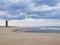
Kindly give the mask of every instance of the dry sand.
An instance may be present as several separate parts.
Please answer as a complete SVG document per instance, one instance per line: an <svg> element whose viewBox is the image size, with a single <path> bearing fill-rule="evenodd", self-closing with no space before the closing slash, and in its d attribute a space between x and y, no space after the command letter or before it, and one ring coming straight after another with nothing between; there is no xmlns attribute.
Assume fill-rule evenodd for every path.
<svg viewBox="0 0 60 45"><path fill-rule="evenodd" d="M0 27L0 45L60 45L60 33L24 33L14 32L10 32L13 30L20 29L22 28L17 27L19 28L15 27L6 27L8 28L4 27Z"/></svg>

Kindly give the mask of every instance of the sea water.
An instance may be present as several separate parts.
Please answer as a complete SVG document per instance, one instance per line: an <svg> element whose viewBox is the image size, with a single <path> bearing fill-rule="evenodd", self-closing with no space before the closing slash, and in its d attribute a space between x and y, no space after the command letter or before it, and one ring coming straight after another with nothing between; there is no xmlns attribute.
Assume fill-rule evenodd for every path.
<svg viewBox="0 0 60 45"><path fill-rule="evenodd" d="M55 27L40 27L40 28L28 30L19 30L16 32L24 32L35 33L60 33L60 28L55 28L57 27L53 28Z"/></svg>

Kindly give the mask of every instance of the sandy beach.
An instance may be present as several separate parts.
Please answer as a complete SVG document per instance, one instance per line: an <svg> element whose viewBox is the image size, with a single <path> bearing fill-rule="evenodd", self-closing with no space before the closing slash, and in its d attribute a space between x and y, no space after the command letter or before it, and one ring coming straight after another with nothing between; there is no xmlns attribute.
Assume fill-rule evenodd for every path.
<svg viewBox="0 0 60 45"><path fill-rule="evenodd" d="M13 32L14 30L16 30L16 29L23 29L19 27L0 27L0 45L60 45L60 33L21 33L21 32ZM24 28L23 28L24 29Z"/></svg>

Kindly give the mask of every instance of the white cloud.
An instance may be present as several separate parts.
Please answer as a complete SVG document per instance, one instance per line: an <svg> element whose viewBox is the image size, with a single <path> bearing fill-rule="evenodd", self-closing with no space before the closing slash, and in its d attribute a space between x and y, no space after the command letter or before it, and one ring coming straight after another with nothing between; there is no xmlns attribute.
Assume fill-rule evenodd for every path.
<svg viewBox="0 0 60 45"><path fill-rule="evenodd" d="M7 15L7 11L0 11L0 16L3 15L4 16L5 15L6 16Z"/></svg>
<svg viewBox="0 0 60 45"><path fill-rule="evenodd" d="M53 6L53 9L60 9L60 2L56 4L54 8Z"/></svg>
<svg viewBox="0 0 60 45"><path fill-rule="evenodd" d="M20 26L24 27L33 26L60 26L60 20L54 19L38 19L26 18L28 19L18 20L9 20L9 26ZM0 26L5 26L5 20L0 20Z"/></svg>
<svg viewBox="0 0 60 45"><path fill-rule="evenodd" d="M18 18L20 16L16 15L12 15L14 16L10 15L8 15L5 17L12 18Z"/></svg>
<svg viewBox="0 0 60 45"><path fill-rule="evenodd" d="M39 18L37 13L36 14L32 14L30 13L29 15L27 14L28 13L28 11L34 12L35 11L35 12L39 12L39 11L50 11L50 10L54 10L54 9L60 9L60 2L56 4L55 6L52 7L48 5L41 5L41 6L38 6L39 7L35 6L35 4L32 2L32 0L0 0L6 3L6 5L2 5L3 6L6 7L4 8L6 11L0 11L0 18L1 16L3 17L5 16L11 19L11 18L19 18L19 15L21 17L22 16L23 17L23 15L26 16L26 19L27 17L34 17L35 16L35 17L38 17ZM20 6L19 3L23 4L23 3L25 4L26 2L27 8L26 8L27 10L24 9L22 10L17 8L16 10L14 9L15 7L13 7L13 5L18 4L16 6L19 5ZM49 13L46 13L47 14L41 17L50 17L50 16L54 16L57 15L57 11L50 13L51 15L49 15ZM24 14L23 11L27 11ZM6 8L8 7L8 9L5 9ZM14 13L15 15L13 15ZM10 6L12 6L10 7ZM10 10L10 9L12 9ZM21 12L19 13L19 12ZM22 3L21 3L22 2ZM24 6L24 5L23 5ZM19 7L20 8L20 7ZM2 9L3 10L3 9ZM59 14L60 14L60 13ZM30 15L31 14L31 15Z"/></svg>
<svg viewBox="0 0 60 45"><path fill-rule="evenodd" d="M20 1L23 1L21 0L6 0L3 2L7 2L5 3L9 2L12 3L16 3ZM3 1L4 0L2 0L2 1Z"/></svg>
<svg viewBox="0 0 60 45"><path fill-rule="evenodd" d="M47 5L44 5L37 7L33 4L35 3L31 3L29 6L31 10L36 11L41 11L52 10L52 8Z"/></svg>
<svg viewBox="0 0 60 45"><path fill-rule="evenodd" d="M18 18L20 16L18 15L13 15L12 17L11 13L10 15L8 11L0 11L0 16L5 16L9 18Z"/></svg>
<svg viewBox="0 0 60 45"><path fill-rule="evenodd" d="M17 20L13 20L9 21L9 25L12 26L24 26L22 27L27 26L25 27L30 26L60 26L60 20L54 19L37 19L27 18L29 19Z"/></svg>
<svg viewBox="0 0 60 45"><path fill-rule="evenodd" d="M0 26L5 26L5 21L4 20L0 20Z"/></svg>
<svg viewBox="0 0 60 45"><path fill-rule="evenodd" d="M47 11L56 9L60 9L60 2L58 3L56 4L58 5L53 6L53 7L48 5L44 5L40 6L36 7L38 6L35 6L35 3L30 3L28 6L29 9L33 11Z"/></svg>
<svg viewBox="0 0 60 45"><path fill-rule="evenodd" d="M28 3L32 0L5 0L4 2L12 4L14 3L23 2ZM3 1L4 0L2 0L2 1Z"/></svg>

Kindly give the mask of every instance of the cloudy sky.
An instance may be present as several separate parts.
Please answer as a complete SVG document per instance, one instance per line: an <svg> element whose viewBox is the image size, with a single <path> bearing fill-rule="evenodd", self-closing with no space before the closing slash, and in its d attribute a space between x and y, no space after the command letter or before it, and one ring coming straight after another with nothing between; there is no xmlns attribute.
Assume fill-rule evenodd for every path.
<svg viewBox="0 0 60 45"><path fill-rule="evenodd" d="M60 0L0 0L0 20L5 20L9 20L9 25L10 25L14 24L12 25L23 26L21 25L26 26L47 26L45 25L52 26L60 26ZM1 21L0 22L0 24L1 26L1 22L5 23L3 22L5 21Z"/></svg>

